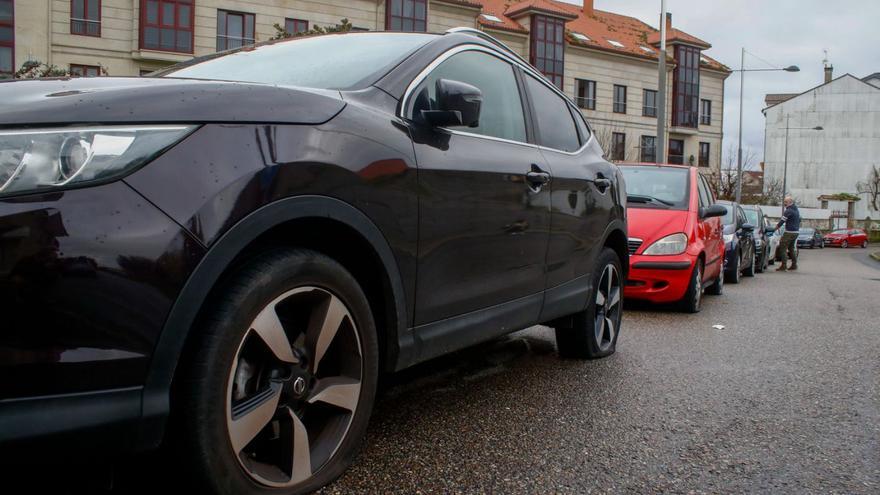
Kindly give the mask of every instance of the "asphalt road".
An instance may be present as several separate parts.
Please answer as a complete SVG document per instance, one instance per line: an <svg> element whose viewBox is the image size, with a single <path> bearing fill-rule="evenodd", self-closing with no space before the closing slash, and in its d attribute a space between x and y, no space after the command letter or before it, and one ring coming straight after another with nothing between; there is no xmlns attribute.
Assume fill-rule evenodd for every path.
<svg viewBox="0 0 880 495"><path fill-rule="evenodd" d="M707 296L701 314L688 315L651 307L628 308L616 354L604 360L584 362L557 358L552 330L540 326L425 364L392 377L375 410L365 448L353 468L323 493L516 493L661 492L880 493L880 262L871 261L865 249L801 251L800 270L786 273L769 272L727 287L722 297Z"/></svg>

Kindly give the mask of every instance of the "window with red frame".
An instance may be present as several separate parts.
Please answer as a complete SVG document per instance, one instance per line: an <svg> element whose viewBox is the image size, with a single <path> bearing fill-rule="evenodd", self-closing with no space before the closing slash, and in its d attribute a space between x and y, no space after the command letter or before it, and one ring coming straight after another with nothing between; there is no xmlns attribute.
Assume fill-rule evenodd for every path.
<svg viewBox="0 0 880 495"><path fill-rule="evenodd" d="M146 49L187 53L193 53L194 0L141 0L141 24L140 47Z"/></svg>
<svg viewBox="0 0 880 495"><path fill-rule="evenodd" d="M538 15L533 15L531 23L531 34L530 63L540 71L561 90L563 86L564 60L564 21L561 19Z"/></svg>
<svg viewBox="0 0 880 495"><path fill-rule="evenodd" d="M0 78L5 77L10 77L15 72L14 57L15 52L14 33L14 11L13 0L0 0Z"/></svg>
<svg viewBox="0 0 880 495"><path fill-rule="evenodd" d="M255 14L228 11L222 10L218 10L217 29L217 51L239 48L243 46L254 44Z"/></svg>
<svg viewBox="0 0 880 495"><path fill-rule="evenodd" d="M427 8L427 0L386 0L386 30L393 31L416 32L426 32Z"/></svg>
<svg viewBox="0 0 880 495"><path fill-rule="evenodd" d="M699 68L700 50L696 48L677 44L675 51L676 66L673 78L673 126L689 127L693 128L697 127L699 108Z"/></svg>
<svg viewBox="0 0 880 495"><path fill-rule="evenodd" d="M70 29L71 34L101 37L101 0L71 0Z"/></svg>
<svg viewBox="0 0 880 495"><path fill-rule="evenodd" d="M70 72L72 76L77 77L97 77L101 75L101 70L100 66L85 65L77 64L70 64Z"/></svg>
<svg viewBox="0 0 880 495"><path fill-rule="evenodd" d="M305 20L297 19L285 18L285 32L292 35L295 34L307 32L309 28L309 21Z"/></svg>

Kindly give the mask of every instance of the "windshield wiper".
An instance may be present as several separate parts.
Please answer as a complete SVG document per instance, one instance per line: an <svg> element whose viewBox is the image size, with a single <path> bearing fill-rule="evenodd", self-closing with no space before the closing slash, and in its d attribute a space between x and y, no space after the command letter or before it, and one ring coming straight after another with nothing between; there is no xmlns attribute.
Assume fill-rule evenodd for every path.
<svg viewBox="0 0 880 495"><path fill-rule="evenodd" d="M668 201L658 198L651 196L643 195L627 194L627 201L631 201L637 203L654 203L661 204L667 206L674 206L673 202Z"/></svg>

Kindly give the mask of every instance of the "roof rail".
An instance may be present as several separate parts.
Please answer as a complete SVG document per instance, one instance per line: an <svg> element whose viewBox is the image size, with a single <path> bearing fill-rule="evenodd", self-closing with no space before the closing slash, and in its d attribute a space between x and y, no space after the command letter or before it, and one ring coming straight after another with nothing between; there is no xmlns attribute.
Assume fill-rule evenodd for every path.
<svg viewBox="0 0 880 495"><path fill-rule="evenodd" d="M496 38L479 29L468 27L454 27L446 31L446 33L453 34L453 33L468 34L492 43L525 64L530 66L529 62L524 59L512 49Z"/></svg>

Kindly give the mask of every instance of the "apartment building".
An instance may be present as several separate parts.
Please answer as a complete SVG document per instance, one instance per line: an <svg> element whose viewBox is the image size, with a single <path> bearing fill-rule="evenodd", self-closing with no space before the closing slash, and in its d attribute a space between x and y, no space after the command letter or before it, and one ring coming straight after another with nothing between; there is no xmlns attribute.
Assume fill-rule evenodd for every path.
<svg viewBox="0 0 880 495"><path fill-rule="evenodd" d="M269 39L277 34L276 23L292 33L318 26L333 26L346 17L355 29L441 32L457 26L479 27L509 45L575 99L592 125L610 160L655 160L657 100L657 65L660 31L632 17L595 9L592 0L576 5L550 0L528 0L516 3L508 0L0 0L0 77L12 74L24 61L35 60L71 70L78 75L137 75L198 56ZM666 18L668 70L667 95L668 162L695 164L715 173L720 169L723 115L724 82L731 70L705 54L712 45L673 27L671 15Z"/></svg>

